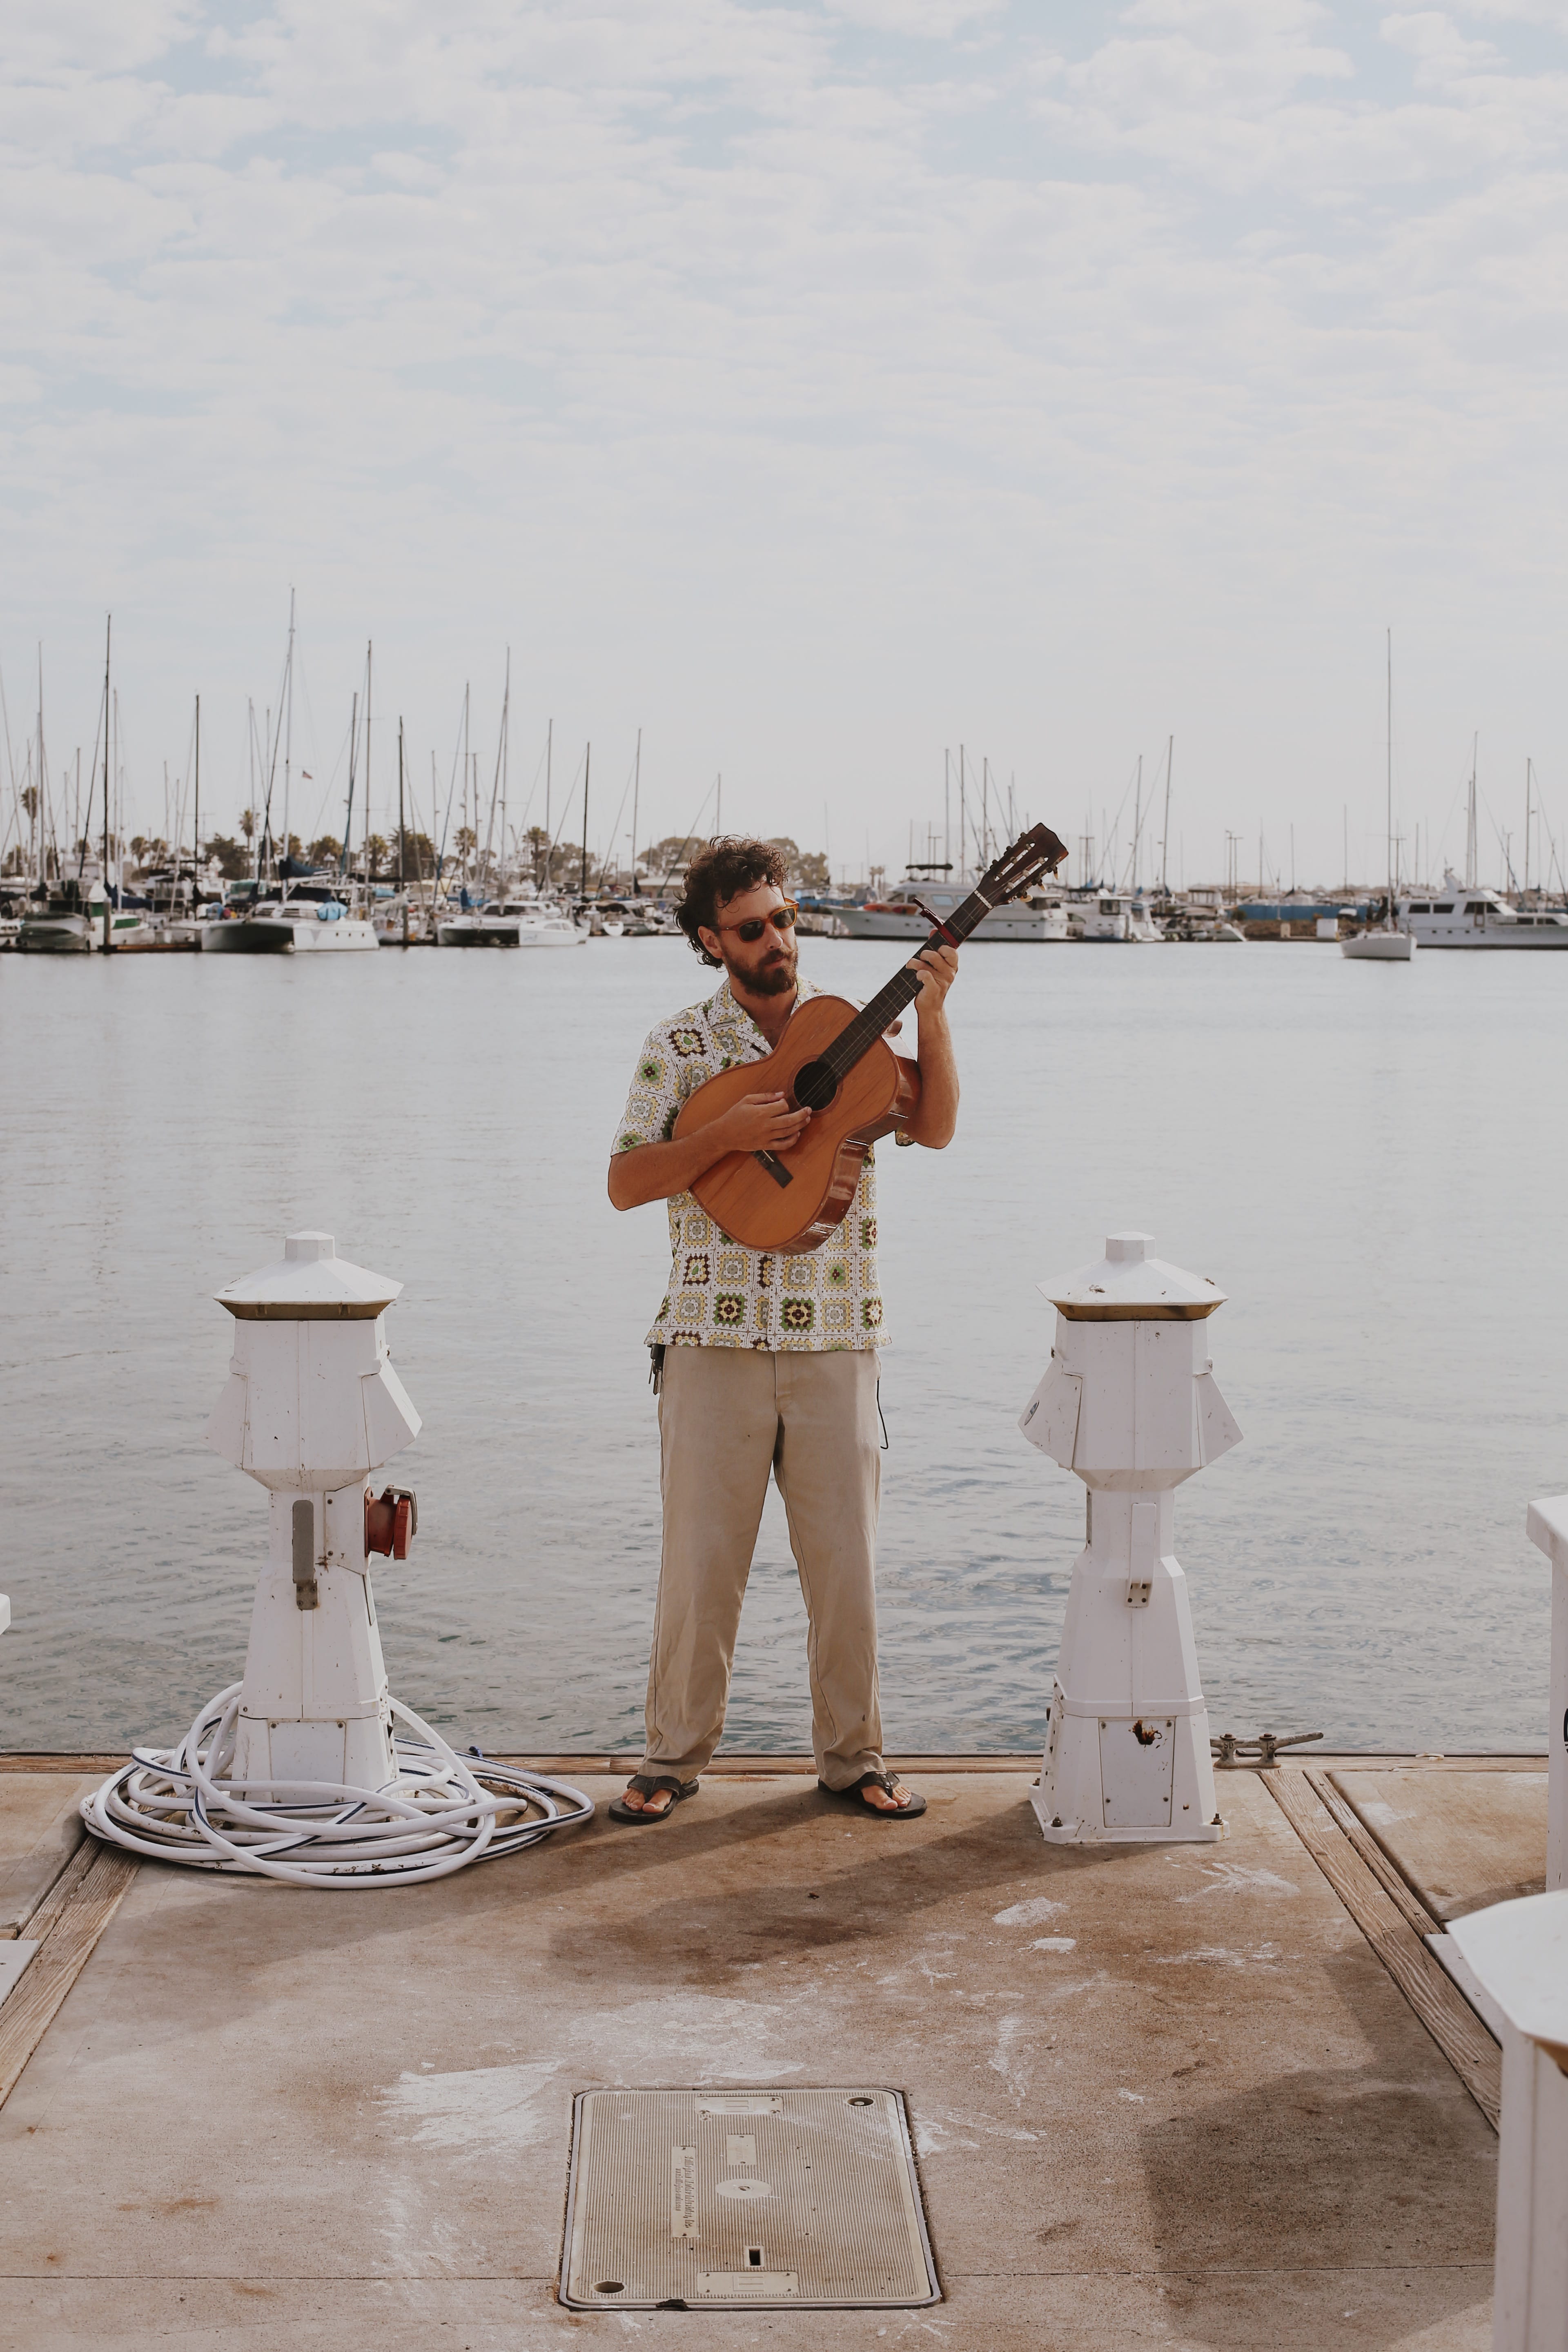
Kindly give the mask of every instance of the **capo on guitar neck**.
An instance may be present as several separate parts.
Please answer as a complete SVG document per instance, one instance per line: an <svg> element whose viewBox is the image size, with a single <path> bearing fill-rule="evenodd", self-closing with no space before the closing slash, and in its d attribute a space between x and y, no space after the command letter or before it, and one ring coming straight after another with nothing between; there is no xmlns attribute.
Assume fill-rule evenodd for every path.
<svg viewBox="0 0 1568 2352"><path fill-rule="evenodd" d="M949 944L957 950L962 944L960 938L918 898L910 896L908 900L924 919L929 921Z"/></svg>

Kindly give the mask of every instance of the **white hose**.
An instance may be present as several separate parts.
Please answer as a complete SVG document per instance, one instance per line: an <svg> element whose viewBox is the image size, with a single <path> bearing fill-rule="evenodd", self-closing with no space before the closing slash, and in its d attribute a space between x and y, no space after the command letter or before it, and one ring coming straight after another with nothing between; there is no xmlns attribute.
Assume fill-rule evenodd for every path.
<svg viewBox="0 0 1568 2352"><path fill-rule="evenodd" d="M392 1711L412 1736L395 1738L397 1778L376 1792L318 1781L237 1782L226 1777L234 1759L242 1684L236 1683L216 1696L198 1717L177 1749L132 1752L132 1761L81 1802L84 1822L96 1836L149 1857L210 1870L261 1874L315 1888L409 1883L439 1877L477 1861L513 1853L593 1816L593 1801L572 1785L486 1760L466 1761L411 1710L393 1699Z"/></svg>

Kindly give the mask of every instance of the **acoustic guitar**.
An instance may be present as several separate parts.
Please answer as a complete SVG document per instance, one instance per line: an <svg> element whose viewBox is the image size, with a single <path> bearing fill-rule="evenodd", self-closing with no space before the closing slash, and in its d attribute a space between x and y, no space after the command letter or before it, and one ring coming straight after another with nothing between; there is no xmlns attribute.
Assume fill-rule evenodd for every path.
<svg viewBox="0 0 1568 2352"><path fill-rule="evenodd" d="M757 1251L801 1253L816 1249L842 1221L854 1198L864 1157L874 1141L905 1125L920 1101L919 1065L889 1048L883 1034L920 993L920 975L905 965L861 1012L841 998L817 995L796 1006L773 1053L762 1060L738 1065L703 1083L682 1106L672 1132L677 1139L693 1135L752 1093L778 1093L814 1117L788 1154L736 1151L717 1160L692 1186L695 1198L725 1234ZM994 860L966 899L931 931L925 948L962 944L994 908L1022 895L1066 857L1066 846L1046 825L1036 825Z"/></svg>

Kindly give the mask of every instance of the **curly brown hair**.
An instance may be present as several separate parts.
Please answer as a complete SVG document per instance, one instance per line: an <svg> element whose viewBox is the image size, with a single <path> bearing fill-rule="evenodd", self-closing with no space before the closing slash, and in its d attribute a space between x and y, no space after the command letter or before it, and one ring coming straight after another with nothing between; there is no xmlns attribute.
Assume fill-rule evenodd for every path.
<svg viewBox="0 0 1568 2352"><path fill-rule="evenodd" d="M716 929L719 906L765 883L784 890L787 870L784 854L772 842L746 836L718 836L710 839L688 867L683 898L676 911L678 922L696 952L708 966L721 969L721 960L710 954L699 937L701 928Z"/></svg>

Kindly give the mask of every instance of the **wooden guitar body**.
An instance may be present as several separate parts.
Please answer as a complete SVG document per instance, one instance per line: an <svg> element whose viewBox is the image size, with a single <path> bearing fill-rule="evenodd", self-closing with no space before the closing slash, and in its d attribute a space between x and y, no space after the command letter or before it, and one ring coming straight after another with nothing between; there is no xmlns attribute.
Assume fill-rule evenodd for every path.
<svg viewBox="0 0 1568 2352"><path fill-rule="evenodd" d="M866 1151L874 1141L905 1123L920 1101L919 1066L878 1038L843 1077L831 1103L815 1112L800 1140L770 1166L752 1152L732 1152L714 1163L692 1187L695 1198L723 1233L754 1251L803 1252L816 1248L842 1221L853 1201ZM856 1017L856 1008L844 1000L816 995L796 1007L774 1052L763 1060L738 1065L707 1081L683 1104L672 1131L677 1139L692 1135L749 1095L780 1092L793 1100L795 1075L820 1056Z"/></svg>

